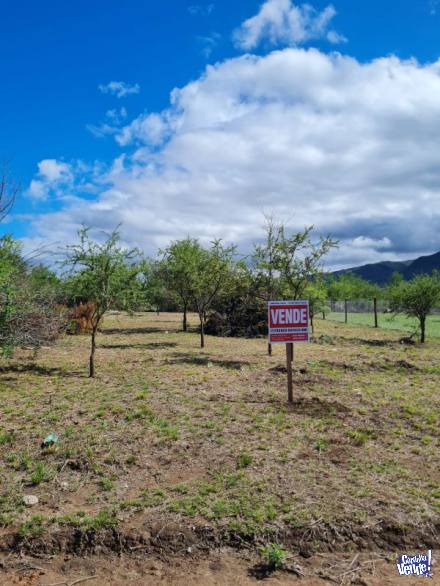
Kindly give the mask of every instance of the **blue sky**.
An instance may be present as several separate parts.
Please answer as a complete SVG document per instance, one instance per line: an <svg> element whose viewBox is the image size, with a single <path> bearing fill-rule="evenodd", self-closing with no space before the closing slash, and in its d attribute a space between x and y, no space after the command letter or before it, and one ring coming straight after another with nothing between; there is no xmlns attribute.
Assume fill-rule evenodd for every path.
<svg viewBox="0 0 440 586"><path fill-rule="evenodd" d="M109 228L122 221L126 239L142 246L148 251L190 230L203 239L214 235L236 240L245 248L262 227L257 218L269 210L287 218L293 228L311 219L319 229L330 230L344 241L334 262L341 265L356 261L406 257L439 249L437 218L425 240L418 230L408 239L402 236L401 223L406 221L411 232L413 216L408 211L408 201L390 194L390 206L374 217L350 207L345 218L340 192L321 185L316 201L307 188L309 169L298 183L289 210L287 186L276 184L235 210L233 203L244 201L246 188L254 189L252 165L260 168L262 155L273 177L285 168L261 153L249 154L247 141L226 143L224 131L251 140L246 123L269 125L274 132L270 152L280 151L280 159L301 154L312 145L299 143L299 109L288 111L285 105L315 99L315 95L300 98L296 89L275 98L271 95L272 75L287 76L302 66L290 52L315 48L326 58L339 51L346 59L354 58L359 68L377 59L395 57L394 68L414 57L420 64L411 68L414 73L440 58L440 3L427 0L375 2L334 1L335 14L328 12L329 2L312 1L314 11L302 23L310 32L303 37L292 29L280 31L268 16L257 40L237 40L237 32L246 20L258 15L263 2L253 0L204 2L178 0L147 1L79 0L75 2L31 1L8 2L2 9L2 33L0 37L1 100L0 117L0 159L9 160L12 172L24 189L7 223L1 228L36 245L71 237L81 221ZM246 53L268 61L277 50L290 59L269 73L257 100L248 87L230 90L244 96L243 104L257 101L259 108L224 116L214 121L206 114L183 131L186 121L207 107L220 111L232 97L225 91L202 102L188 91L176 111L170 103L170 91L204 79L205 67L216 62L225 76L223 84L233 83L226 70L237 65ZM233 184L242 186L229 200L232 183L218 187L232 166L229 160L220 166L217 158L204 161L203 168L193 168L201 141L218 141L218 152L236 146L238 159L246 154L250 159L236 171ZM400 137L412 149L433 152L437 145L428 131L419 136L416 113L402 106L406 119L399 122L411 134ZM386 195L391 177L374 177L346 188L346 202L355 197L360 210L368 206L370 188ZM436 178L418 183L417 178L431 174L432 159L424 169L422 161L408 181L414 182L414 198L433 206L438 197ZM132 130L121 140L121 129L154 113L162 129L164 110L167 128L159 139ZM346 118L351 138L366 124L377 125L379 115L356 103L356 115L347 110ZM327 200L342 204L334 223L321 221L319 202ZM269 0L283 17L297 16L303 7L289 0ZM121 97L103 87L113 81L125 83L133 92ZM192 164L187 162L181 148L187 153L196 127L198 141ZM349 80L332 81L331 91L343 93L357 75L353 73ZM432 93L439 88L434 84L425 97L435 121L437 112ZM284 115L262 108L270 99L282 104ZM277 145L276 130L291 124L291 133ZM217 223L211 221L218 214L216 205L231 210ZM410 102L423 112L424 96L416 95ZM372 146L377 141L389 142L390 136L370 137ZM238 70L234 73L242 84L249 72ZM193 224L187 221L189 210L199 210ZM328 172L328 161L320 154L323 174ZM316 22L326 13L329 19L320 29ZM338 147L349 156L350 140ZM339 105L338 120L344 120L344 105ZM369 151L364 166L375 165ZM327 120L329 103L323 107L323 120ZM336 148L333 144L324 153L328 158ZM352 171L349 167L340 169L338 176ZM316 111L316 104L309 103L309 112ZM355 240L356 254L348 252ZM242 222L237 221L237 215L249 216ZM40 161L53 161L39 169ZM354 173L364 168L360 160ZM32 179L40 183L30 189ZM436 70L425 73L437 77ZM402 175L407 168L402 160ZM393 225L392 209L397 217Z"/></svg>

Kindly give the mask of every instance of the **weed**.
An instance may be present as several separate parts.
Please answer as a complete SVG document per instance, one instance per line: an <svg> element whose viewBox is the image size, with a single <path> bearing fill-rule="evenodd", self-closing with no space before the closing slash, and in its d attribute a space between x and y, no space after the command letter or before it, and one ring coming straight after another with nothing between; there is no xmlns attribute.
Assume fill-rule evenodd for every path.
<svg viewBox="0 0 440 586"><path fill-rule="evenodd" d="M53 476L53 472L49 469L46 466L43 462L38 462L31 476L31 481L33 485L38 485L42 483L42 482L46 482L50 480Z"/></svg>
<svg viewBox="0 0 440 586"><path fill-rule="evenodd" d="M267 565L274 569L280 569L284 564L287 556L287 552L285 550L281 545L275 543L271 543L261 548L260 553L262 558Z"/></svg>
<svg viewBox="0 0 440 586"><path fill-rule="evenodd" d="M370 429L360 429L358 430L350 430L346 432L347 437L351 439L355 445L360 446L364 445L367 441L377 439L377 435L375 431Z"/></svg>
<svg viewBox="0 0 440 586"><path fill-rule="evenodd" d="M253 460L252 456L249 453L245 452L241 452L238 456L236 465L237 469L241 469L246 468L251 465L251 464Z"/></svg>
<svg viewBox="0 0 440 586"><path fill-rule="evenodd" d="M11 445L13 444L15 440L15 436L13 431L0 431L0 445Z"/></svg>
<svg viewBox="0 0 440 586"><path fill-rule="evenodd" d="M328 440L325 438L318 438L316 442L315 443L315 449L320 452L324 451L328 448L329 444Z"/></svg>
<svg viewBox="0 0 440 586"><path fill-rule="evenodd" d="M44 533L44 517L40 515L36 515L31 517L28 521L25 521L20 527L18 531L18 535L23 539L38 537Z"/></svg>

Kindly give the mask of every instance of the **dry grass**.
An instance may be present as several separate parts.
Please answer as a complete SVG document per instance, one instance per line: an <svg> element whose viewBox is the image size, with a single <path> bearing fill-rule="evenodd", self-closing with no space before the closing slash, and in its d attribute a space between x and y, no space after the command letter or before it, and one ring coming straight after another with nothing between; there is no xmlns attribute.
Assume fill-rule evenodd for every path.
<svg viewBox="0 0 440 586"><path fill-rule="evenodd" d="M352 528L385 525L406 531L438 524L440 508L439 435L440 343L409 347L398 344L398 333L318 321L318 342L296 350L294 384L295 404L286 405L284 346L277 347L272 359L265 355L265 340L224 339L208 337L205 353L199 350L197 333L179 333L180 316L170 314L108 317L98 341L96 380L86 378L88 337L65 337L54 347L41 350L35 362L29 358L4 363L0 377L0 474L1 478L0 519L4 533L17 532L22 541L68 525L96 530L112 527L141 527L161 518L215 529L219 534L251 539L261 536L268 540L284 531L305 531L316 548L330 526L334 536L350 528L353 544L363 540ZM59 435L58 449L43 451L39 445L51 430ZM30 509L22 505L23 494L38 495L40 503Z"/></svg>

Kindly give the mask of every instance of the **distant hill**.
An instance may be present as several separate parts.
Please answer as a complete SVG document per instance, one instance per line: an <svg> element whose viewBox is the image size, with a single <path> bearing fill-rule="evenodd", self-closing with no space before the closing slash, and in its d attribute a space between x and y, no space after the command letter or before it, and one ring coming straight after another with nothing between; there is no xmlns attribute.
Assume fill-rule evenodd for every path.
<svg viewBox="0 0 440 586"><path fill-rule="evenodd" d="M424 256L411 260L397 262L395 261L387 261L350 268L333 272L332 274L336 276L346 273L353 273L369 281L382 285L386 284L390 279L394 272L398 272L402 274L405 279L411 279L415 274L426 273L430 274L435 269L440 270L440 252L428 256Z"/></svg>

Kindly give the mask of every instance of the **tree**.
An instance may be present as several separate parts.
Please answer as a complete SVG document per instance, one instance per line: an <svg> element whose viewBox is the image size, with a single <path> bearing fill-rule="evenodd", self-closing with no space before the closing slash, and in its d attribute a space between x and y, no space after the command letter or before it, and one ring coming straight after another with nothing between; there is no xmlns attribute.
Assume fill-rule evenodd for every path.
<svg viewBox="0 0 440 586"><path fill-rule="evenodd" d="M420 330L420 339L421 343L425 343L426 337L426 319L440 303L440 276L439 272L435 271L430 275L424 274L415 276L411 281L407 282L396 280L389 289L389 298L391 310L395 313L404 313L409 317L414 317L418 319Z"/></svg>
<svg viewBox="0 0 440 586"><path fill-rule="evenodd" d="M314 317L320 312L325 313L327 306L327 290L324 284L321 280L316 280L315 282L309 283L306 287L304 291L304 298L309 301L309 306L310 324L312 329L312 333L314 333Z"/></svg>
<svg viewBox="0 0 440 586"><path fill-rule="evenodd" d="M266 230L266 241L264 245L256 246L254 254L254 264L259 272L259 278L265 285L269 300L275 292L284 298L301 299L308 284L321 277L322 271L321 262L323 257L333 248L339 244L329 236L319 238L316 243L312 237L314 226L309 226L300 231L287 236L285 226L281 223L277 224L269 218ZM272 352L269 344L269 354Z"/></svg>
<svg viewBox="0 0 440 586"><path fill-rule="evenodd" d="M167 291L160 268L160 263L147 258L143 258L139 265L139 274L136 283L137 287L136 302L136 306L145 311L155 310L158 314L167 295Z"/></svg>
<svg viewBox="0 0 440 586"><path fill-rule="evenodd" d="M116 306L130 309L130 304L132 300L131 292L135 284L139 269L133 260L140 254L136 249L126 250L119 245L120 236L118 231L116 230L106 236L105 241L101 244L92 240L89 234L90 228L84 227L78 231L79 243L67 246L64 266L70 267L71 275L70 285L76 298L89 301L93 304L93 311L91 317L91 349L89 361L89 377L95 377L95 366L94 362L96 347L96 337L98 329L106 312L112 307Z"/></svg>
<svg viewBox="0 0 440 586"><path fill-rule="evenodd" d="M38 273L37 267L32 267L23 257L21 244L8 236L4 236L0 241L0 348L3 356L11 356L17 346L37 348L43 344L51 343L62 330L65 324L65 317L63 309L58 305L59 288L58 283L54 283L49 287L46 281ZM51 272L47 268L46 277Z"/></svg>
<svg viewBox="0 0 440 586"><path fill-rule="evenodd" d="M337 278L331 280L328 286L329 288L329 294L332 300L340 300L344 301L344 319L345 323L348 323L348 301L362 298L365 281L353 273L343 273Z"/></svg>
<svg viewBox="0 0 440 586"><path fill-rule="evenodd" d="M188 237L185 239L172 242L162 253L162 258L159 266L159 270L167 286L177 294L180 302L183 314L183 331L186 332L188 327L187 314L190 303L193 296L193 281L195 266L195 261L200 258L201 252L201 246L197 240Z"/></svg>
<svg viewBox="0 0 440 586"><path fill-rule="evenodd" d="M265 236L265 240L263 243L254 245L254 251L252 257L252 263L254 271L256 283L256 290L258 295L267 305L268 301L273 300L276 293L277 279L276 272L275 259L277 255L277 251L283 232L283 226L275 221L272 216L266 217ZM268 354L272 355L272 346L269 341L268 346Z"/></svg>
<svg viewBox="0 0 440 586"><path fill-rule="evenodd" d="M14 203L17 196L20 191L20 185L12 179L8 166L4 163L0 165L0 222L8 214Z"/></svg>
<svg viewBox="0 0 440 586"><path fill-rule="evenodd" d="M220 240L216 240L212 244L211 248L207 249L198 246L194 248L190 268L191 272L190 291L195 307L199 317L200 327L200 345L203 349L205 345L205 327L207 314L217 296L218 296L223 288L227 288L231 274L231 270L233 263L233 257L235 250L235 246L223 246Z"/></svg>
<svg viewBox="0 0 440 586"><path fill-rule="evenodd" d="M366 299L369 299L373 301L374 327L377 328L379 327L378 316L378 300L383 297L383 289L378 285L365 280L363 280L361 292L361 296Z"/></svg>
<svg viewBox="0 0 440 586"><path fill-rule="evenodd" d="M322 273L321 261L325 255L329 253L331 249L337 247L339 243L328 236L319 238L317 242L312 240L313 226L305 227L302 231L286 236L285 227L281 225L274 262L275 268L279 276L279 286L281 294L292 299L301 299L308 284L321 277Z"/></svg>
<svg viewBox="0 0 440 586"><path fill-rule="evenodd" d="M267 330L267 304L259 297L257 284L251 269L243 260L231 264L227 279L227 287L222 287L212 304L206 325L205 332L223 336L235 336L252 337L258 335L265 334Z"/></svg>

